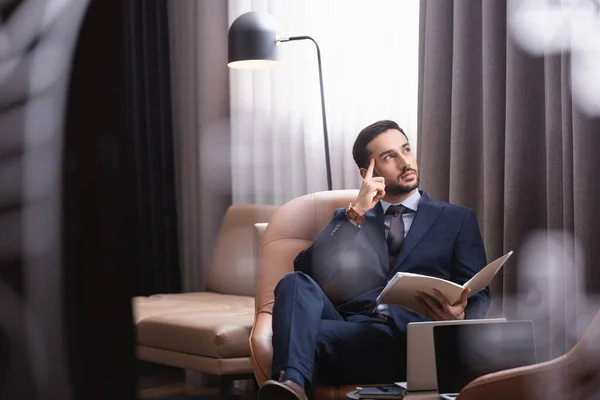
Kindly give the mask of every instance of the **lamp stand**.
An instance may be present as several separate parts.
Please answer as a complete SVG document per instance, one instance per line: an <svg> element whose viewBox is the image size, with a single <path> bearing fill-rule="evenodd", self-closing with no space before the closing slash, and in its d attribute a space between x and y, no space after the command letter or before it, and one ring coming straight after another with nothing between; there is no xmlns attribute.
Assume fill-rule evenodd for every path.
<svg viewBox="0 0 600 400"><path fill-rule="evenodd" d="M317 56L319 75L320 90L321 100L322 116L324 140L325 154L327 177L328 190L332 191L332 185L331 170L329 149L327 125L325 103L324 97L323 80L322 68L320 50L316 41L312 38L308 36L291 36L293 37L279 38L277 42L285 42L303 40L310 40L315 44L317 52Z"/></svg>

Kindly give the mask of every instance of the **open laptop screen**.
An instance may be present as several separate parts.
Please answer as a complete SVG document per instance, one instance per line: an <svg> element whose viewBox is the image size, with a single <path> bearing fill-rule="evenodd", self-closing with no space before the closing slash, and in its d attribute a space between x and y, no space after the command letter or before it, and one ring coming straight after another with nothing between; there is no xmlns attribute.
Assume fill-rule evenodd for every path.
<svg viewBox="0 0 600 400"><path fill-rule="evenodd" d="M533 325L532 321L511 321L487 324L461 325L443 325L434 327L434 340L438 393L457 393L471 381L480 376L490 373L536 363L536 357Z"/></svg>

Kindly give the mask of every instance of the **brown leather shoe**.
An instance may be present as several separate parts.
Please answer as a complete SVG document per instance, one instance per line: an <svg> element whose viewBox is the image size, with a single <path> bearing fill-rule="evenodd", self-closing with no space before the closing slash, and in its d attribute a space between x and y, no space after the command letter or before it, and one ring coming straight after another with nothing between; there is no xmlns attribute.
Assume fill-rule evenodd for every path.
<svg viewBox="0 0 600 400"><path fill-rule="evenodd" d="M258 394L258 400L307 400L307 397L302 387L292 381L288 380L281 382L274 380L269 380L262 385Z"/></svg>

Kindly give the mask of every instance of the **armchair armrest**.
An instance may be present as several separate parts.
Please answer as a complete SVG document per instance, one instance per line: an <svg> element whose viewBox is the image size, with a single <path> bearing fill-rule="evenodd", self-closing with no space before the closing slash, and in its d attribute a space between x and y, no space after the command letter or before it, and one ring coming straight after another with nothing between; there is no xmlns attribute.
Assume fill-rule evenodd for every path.
<svg viewBox="0 0 600 400"><path fill-rule="evenodd" d="M488 400L502 400L510 398L516 400L530 400L551 398L590 398L592 393L597 393L600 388L600 359L597 352L600 342L600 311L596 316L578 343L565 354L545 362L511 369L488 374L475 379L462 389L458 399L467 400L484 398Z"/></svg>
<svg viewBox="0 0 600 400"><path fill-rule="evenodd" d="M271 372L273 352L272 343L272 323L271 304L269 304L268 310L258 310L250 336L250 349L252 366L257 382L260 385L271 378Z"/></svg>
<svg viewBox="0 0 600 400"><path fill-rule="evenodd" d="M253 242L254 262L255 268L254 270L258 272L259 266L259 262L260 250L264 233L269 223L254 223Z"/></svg>
<svg viewBox="0 0 600 400"><path fill-rule="evenodd" d="M459 400L474 400L484 398L491 400L515 399L519 400L544 398L536 395L539 390L539 384L543 382L545 387L558 381L555 379L548 379L547 374L552 372L551 370L555 361L548 362L510 369L484 375L476 379L471 382L461 390ZM560 393L559 391L553 390L552 393Z"/></svg>

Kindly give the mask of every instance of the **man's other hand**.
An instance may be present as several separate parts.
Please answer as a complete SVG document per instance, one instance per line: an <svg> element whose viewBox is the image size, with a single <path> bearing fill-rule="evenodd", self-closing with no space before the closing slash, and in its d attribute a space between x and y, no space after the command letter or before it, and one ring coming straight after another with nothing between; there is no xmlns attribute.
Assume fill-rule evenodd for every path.
<svg viewBox="0 0 600 400"><path fill-rule="evenodd" d="M423 292L418 292L417 300L423 309L424 315L434 321L455 320L465 320L465 315L464 311L466 307L468 299L468 296L471 290L470 288L466 288L461 294L460 299L453 305L451 305L443 294L438 289L433 289L435 297Z"/></svg>

